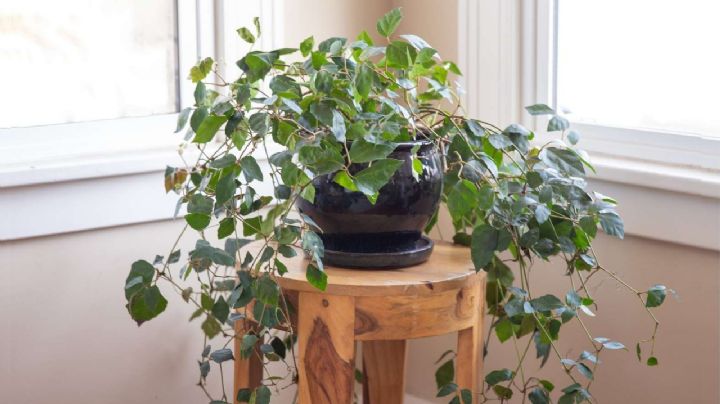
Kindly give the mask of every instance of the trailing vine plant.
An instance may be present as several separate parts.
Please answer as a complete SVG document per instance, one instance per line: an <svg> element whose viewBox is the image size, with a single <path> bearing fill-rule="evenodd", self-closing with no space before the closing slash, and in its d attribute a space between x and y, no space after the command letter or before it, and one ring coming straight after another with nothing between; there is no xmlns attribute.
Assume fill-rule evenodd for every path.
<svg viewBox="0 0 720 404"><path fill-rule="evenodd" d="M591 246L599 227L610 236L624 238L623 224L612 198L586 190L585 174L593 169L585 153L576 147L580 135L569 128L569 121L544 104L525 108L531 115L549 117L547 131L560 134L556 140L541 144L533 141L534 133L516 123L502 129L490 123L464 116L454 77L462 74L453 62L443 61L430 45L414 34L391 38L402 17L398 8L379 19L376 31L387 40L377 45L366 31L354 41L334 37L315 44L310 36L295 49L251 50L236 63L243 73L232 80L221 76L212 58L202 59L188 75L195 84L195 105L180 112L176 132L186 131L184 146L196 145L198 150L195 163L165 169L165 189L180 195L177 210L186 209L184 228L167 255L133 263L125 285L128 312L139 325L158 316L169 304L157 284L164 283L195 309L189 320L199 324L205 336L199 355L198 384L212 403L238 402L268 403L272 394L297 382L293 351L295 341L289 308L275 279L288 271L284 261L303 249L308 256L307 281L322 291L327 285L319 227L292 209L297 198L315 199L314 177L331 173L337 183L374 201L401 162L387 157L398 142L408 141L420 133L434 142L443 156L445 179L442 199L453 221L455 243L465 245L476 269L487 271L486 306L491 325L484 345L486 354L494 340L515 345L517 360L507 368L488 371L478 401L506 400L519 395L535 404L550 403L555 395L559 404L594 401L590 389L600 357L627 348L623 343L593 334L584 320L598 307L588 283L607 276L635 295L655 324L648 338L635 344L638 360L649 347L647 366L657 365L654 348L659 323L652 310L664 302L667 290L660 284L643 291L632 287L602 265ZM263 363L280 362L286 365L280 375L265 370L262 386L252 390L212 393L205 382L213 368L222 380L224 363L235 359L229 345L240 338L242 356L261 355ZM532 287L532 279L534 262L556 257L565 264L566 295L557 296ZM454 384L452 352L447 353L436 373L438 392L452 403L470 403L474 397ZM557 381L539 379L523 368L532 348L543 364L551 360L563 368L567 380L556 390ZM566 357L559 341L561 328L574 322L588 338L578 356ZM236 336L233 324L250 316L260 322L251 333ZM177 245L189 229L198 234L194 249L183 256ZM239 37L252 45L261 33L257 18L253 29L239 28ZM260 188L270 180L273 195L263 195ZM364 170L349 171L350 164L364 164ZM436 225L437 213L426 231ZM264 170L256 159L267 160Z"/></svg>

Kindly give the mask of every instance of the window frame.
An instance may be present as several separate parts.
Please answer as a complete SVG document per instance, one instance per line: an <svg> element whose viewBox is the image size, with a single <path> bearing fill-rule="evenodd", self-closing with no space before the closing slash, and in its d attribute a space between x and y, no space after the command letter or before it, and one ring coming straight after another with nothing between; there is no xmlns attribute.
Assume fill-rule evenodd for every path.
<svg viewBox="0 0 720 404"><path fill-rule="evenodd" d="M23 128L0 129L0 212L11 212L0 228L0 241L15 240L123 225L172 219L178 198L166 194L162 186L162 175L166 165L180 166L184 164L178 152L184 133L173 134L178 113L142 117L124 118ZM238 0L175 0L177 5L178 79L180 110L193 104L194 85L186 79L187 72L202 57L212 57L216 60L234 64L244 50L234 30L241 25L252 25L252 17L259 16L264 32L256 48L273 49L281 47L283 40L283 0L243 0L240 8ZM184 157L191 164L196 154L189 145ZM259 192L272 193L272 184L268 182L260 185ZM260 166L267 164L263 157L258 156Z"/></svg>
<svg viewBox="0 0 720 404"><path fill-rule="evenodd" d="M182 134L172 135L178 113L174 113L17 128L0 128L0 189L4 187L41 184L159 170L164 162L177 160L177 147L182 141ZM277 23L283 4L278 0L267 1L255 0L243 2L242 7L235 0L175 0L176 12L177 80L176 84L179 110L194 105L194 86L186 77L188 71L203 57L212 57L216 60L234 64L236 57L246 50L234 31L237 27L251 23L252 16L260 16L262 24L268 28L258 45L269 48L275 46L282 37L282 24Z"/></svg>
<svg viewBox="0 0 720 404"><path fill-rule="evenodd" d="M651 131L571 122L581 135L580 147L588 151L597 173L590 173L589 177L592 187L621 201L619 208L625 222L626 234L714 250L720 250L720 169L720 139L673 132ZM524 110L525 106L540 103L554 106L556 73L554 66L557 1L553 0L522 1L518 0L458 0L458 51L460 67L465 74L462 83L466 90L463 102L466 113L504 126L516 121L535 132L535 145L541 145L558 137L558 133L546 133L547 117L532 117Z"/></svg>

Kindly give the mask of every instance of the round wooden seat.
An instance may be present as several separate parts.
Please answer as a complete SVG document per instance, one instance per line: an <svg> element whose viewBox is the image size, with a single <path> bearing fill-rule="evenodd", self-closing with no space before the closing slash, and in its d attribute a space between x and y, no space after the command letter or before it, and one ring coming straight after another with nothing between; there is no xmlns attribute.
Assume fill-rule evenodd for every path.
<svg viewBox="0 0 720 404"><path fill-rule="evenodd" d="M437 242L428 262L412 267L390 270L365 270L325 267L329 282L325 291L319 291L305 280L306 261L300 255L287 262L288 272L277 279L289 301L297 310L296 329L298 340L299 404L351 404L353 400L356 341L362 341L365 404L402 404L404 389L404 367L407 339L458 332L455 382L462 389L472 389L476 401L482 373L482 327L485 275L473 269L469 249L444 242ZM260 382L260 364L236 356L235 390L257 386ZM243 334L244 321L237 321L238 334Z"/></svg>

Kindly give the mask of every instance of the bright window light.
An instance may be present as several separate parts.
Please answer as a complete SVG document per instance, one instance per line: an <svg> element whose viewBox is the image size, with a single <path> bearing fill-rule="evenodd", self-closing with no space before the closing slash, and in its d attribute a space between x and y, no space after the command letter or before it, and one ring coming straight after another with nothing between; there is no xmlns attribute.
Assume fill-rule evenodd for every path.
<svg viewBox="0 0 720 404"><path fill-rule="evenodd" d="M720 137L720 26L720 0L559 0L557 70L557 102L560 109L569 111L573 119L588 123L696 134L712 137Z"/></svg>
<svg viewBox="0 0 720 404"><path fill-rule="evenodd" d="M0 76L2 80L2 96L0 100L0 128L19 127L169 113L176 111L177 85L176 74L175 13L174 0L66 0L60 1L38 0L3 0L0 4Z"/></svg>

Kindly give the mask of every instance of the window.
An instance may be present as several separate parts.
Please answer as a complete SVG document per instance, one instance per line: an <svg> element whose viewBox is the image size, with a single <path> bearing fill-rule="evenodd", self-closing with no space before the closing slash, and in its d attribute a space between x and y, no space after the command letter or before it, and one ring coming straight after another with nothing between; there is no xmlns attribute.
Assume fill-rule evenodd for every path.
<svg viewBox="0 0 720 404"><path fill-rule="evenodd" d="M558 5L557 72L557 105L562 110L568 110L577 122L701 135L708 137L720 137L720 114L718 110L718 95L720 91L720 54L717 50L717 40L720 36L720 26L715 21L720 12L720 2L708 0L666 1L650 0L560 0Z"/></svg>
<svg viewBox="0 0 720 404"><path fill-rule="evenodd" d="M176 112L178 101L177 81L176 10L173 0L143 1L93 0L44 1L40 0L8 1L0 6L0 77L4 77L3 92L6 96L0 98L0 127L22 127L150 115Z"/></svg>

